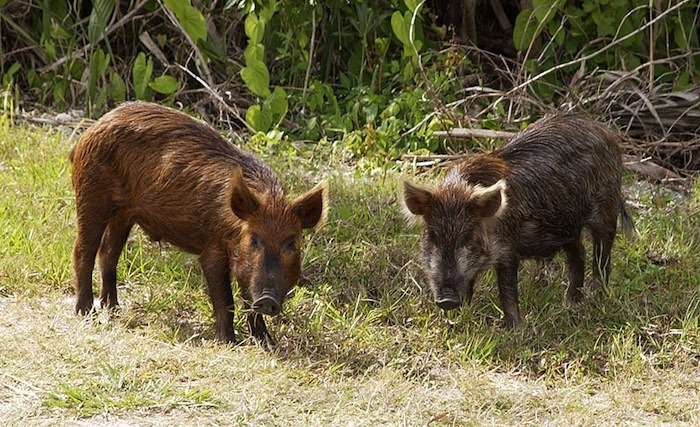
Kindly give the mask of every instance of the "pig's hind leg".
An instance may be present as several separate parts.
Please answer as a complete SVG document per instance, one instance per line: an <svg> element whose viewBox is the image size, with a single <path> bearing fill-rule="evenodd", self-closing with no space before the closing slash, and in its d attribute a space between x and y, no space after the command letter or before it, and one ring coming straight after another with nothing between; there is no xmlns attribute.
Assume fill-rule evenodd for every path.
<svg viewBox="0 0 700 427"><path fill-rule="evenodd" d="M116 216L111 218L104 232L99 249L99 264L101 275L101 293L100 298L103 307L111 308L118 306L117 291L117 278L116 269L119 257L125 245L132 227L133 223L127 219L119 216Z"/></svg>
<svg viewBox="0 0 700 427"><path fill-rule="evenodd" d="M606 285L608 282L611 269L611 251L615 235L615 227L611 230L601 231L592 230L593 254L593 271L596 281L601 285Z"/></svg>
<svg viewBox="0 0 700 427"><path fill-rule="evenodd" d="M585 258L585 249L582 242L580 234L569 244L563 247L566 257L569 275L569 285L567 291L567 300L576 302L581 300L583 296L582 289L584 283L585 269L584 256Z"/></svg>
<svg viewBox="0 0 700 427"><path fill-rule="evenodd" d="M92 272L94 268L95 259L103 234L108 222L108 210L98 205L92 204L90 200L77 196L76 200L77 212L77 235L73 250L73 260L75 275L75 283L77 298L75 309L76 313L86 315L92 311L93 303Z"/></svg>
<svg viewBox="0 0 700 427"><path fill-rule="evenodd" d="M591 234L593 247L593 274L595 279L599 285L606 285L609 278L611 267L611 252L617 229L617 219L619 206L619 202L615 201L615 203L609 203L609 206L602 206L598 211L596 216L589 226Z"/></svg>

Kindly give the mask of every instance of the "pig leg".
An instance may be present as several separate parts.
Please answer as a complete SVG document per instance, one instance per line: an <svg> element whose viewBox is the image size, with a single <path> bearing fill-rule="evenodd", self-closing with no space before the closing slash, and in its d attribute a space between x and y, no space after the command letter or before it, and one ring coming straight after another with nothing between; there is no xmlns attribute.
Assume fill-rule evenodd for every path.
<svg viewBox="0 0 700 427"><path fill-rule="evenodd" d="M596 281L600 284L603 285L607 284L611 268L610 256L615 234L614 230L611 234L610 232L600 234L593 232L593 240L594 256L593 261L593 270Z"/></svg>
<svg viewBox="0 0 700 427"><path fill-rule="evenodd" d="M110 220L102 237L102 241L99 248L99 264L101 275L101 294L100 298L103 307L111 308L118 306L117 291L117 278L116 269L119 257L128 238L131 228L133 224L122 217L113 217Z"/></svg>
<svg viewBox="0 0 700 427"><path fill-rule="evenodd" d="M73 261L75 273L75 283L77 298L75 309L76 313L84 315L88 314L92 311L93 305L92 272L94 268L95 259L107 222L106 216L99 215L99 211L86 208L84 204L80 204L77 200L78 209L77 226L78 231L73 251Z"/></svg>
<svg viewBox="0 0 700 427"><path fill-rule="evenodd" d="M569 285L567 291L567 297L569 301L579 301L583 298L582 288L584 283L585 269L585 264L584 260L585 254L585 249L579 234L572 243L564 247L569 273Z"/></svg>
<svg viewBox="0 0 700 427"><path fill-rule="evenodd" d="M520 318L517 283L519 262L517 256L511 254L508 259L500 262L496 265L496 270L499 293L500 304L504 314L504 322L505 326L510 328L517 327L520 322Z"/></svg>
<svg viewBox="0 0 700 427"><path fill-rule="evenodd" d="M465 298L468 304L472 304L471 303L473 296L475 279L472 279L468 282L465 295L464 299Z"/></svg>
<svg viewBox="0 0 700 427"><path fill-rule="evenodd" d="M264 316L262 314L255 312L250 312L247 317L249 327L251 335L262 343L266 341L274 345L274 343L270 334L267 329L266 324L264 320ZM249 309L250 307L250 303L246 302L246 308Z"/></svg>
<svg viewBox="0 0 700 427"><path fill-rule="evenodd" d="M235 342L233 326L234 315L233 314L234 304L230 278L230 271L228 258L226 252L218 251L205 251L200 256L200 263L202 267L207 285L210 298L212 302L218 339L223 342Z"/></svg>
<svg viewBox="0 0 700 427"><path fill-rule="evenodd" d="M593 275L598 284L605 285L608 281L609 275L611 268L610 255L617 229L618 215L620 211L620 200L611 200L605 206L601 206L596 215L590 223L589 228L591 232L593 247Z"/></svg>

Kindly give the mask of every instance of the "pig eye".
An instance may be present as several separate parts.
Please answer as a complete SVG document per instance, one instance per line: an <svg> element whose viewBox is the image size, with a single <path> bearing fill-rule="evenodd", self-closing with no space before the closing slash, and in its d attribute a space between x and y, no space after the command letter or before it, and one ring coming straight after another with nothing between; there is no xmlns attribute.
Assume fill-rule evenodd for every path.
<svg viewBox="0 0 700 427"><path fill-rule="evenodd" d="M256 234L251 234L250 237L250 247L254 249L261 249L262 247L262 243L260 237Z"/></svg>
<svg viewBox="0 0 700 427"><path fill-rule="evenodd" d="M283 242L282 248L283 252L295 252L298 250L297 247L297 240L295 236L292 236L287 239Z"/></svg>

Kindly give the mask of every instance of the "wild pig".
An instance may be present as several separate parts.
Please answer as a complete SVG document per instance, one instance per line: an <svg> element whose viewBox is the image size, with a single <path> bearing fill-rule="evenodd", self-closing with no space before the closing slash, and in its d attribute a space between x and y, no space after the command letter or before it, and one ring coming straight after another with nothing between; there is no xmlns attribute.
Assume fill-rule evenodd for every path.
<svg viewBox="0 0 700 427"><path fill-rule="evenodd" d="M281 312L283 300L300 276L300 239L302 231L319 225L325 217L327 206L327 183L322 183L290 202L286 197L280 181L267 165L237 147L206 124L178 111L151 103L134 102L124 104L105 115L83 134L72 151L72 184L76 195L77 233L73 254L77 300L75 308L77 313L88 314L93 308L92 272L97 254L101 276L101 304L107 307L117 306L116 265L132 227L136 223L155 241L164 240L188 252L198 255L214 310L217 339L227 342L234 341L233 318L234 301L231 286L231 272L242 291L246 306L254 310L248 316L251 334L261 340L270 338L262 315L275 316Z"/></svg>
<svg viewBox="0 0 700 427"><path fill-rule="evenodd" d="M480 273L494 265L496 272L500 303L506 326L516 326L520 318L517 287L519 260L531 257L550 257L561 250L565 252L569 273L568 300L581 300L584 281L584 247L582 241L582 230L588 229L593 239L593 273L598 283L606 283L610 270L610 253L616 233L618 214L626 233L634 228L621 194L621 154L618 135L590 119L570 113L552 116L538 121L517 135L501 149L491 153L471 157L451 168L437 187L432 189L404 182L404 204L410 214L421 217L424 227L421 243L423 263L436 304L445 311L457 308L463 300L471 301L474 283Z"/></svg>

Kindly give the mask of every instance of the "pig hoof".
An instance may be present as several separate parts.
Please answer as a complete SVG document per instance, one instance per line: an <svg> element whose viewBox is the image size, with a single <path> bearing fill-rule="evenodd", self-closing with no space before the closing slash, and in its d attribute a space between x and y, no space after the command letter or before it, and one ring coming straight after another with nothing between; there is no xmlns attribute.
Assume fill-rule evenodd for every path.
<svg viewBox="0 0 700 427"><path fill-rule="evenodd" d="M251 332L252 337L256 340L258 344L265 346L271 347L275 345L276 343L269 331L265 328L264 330L255 330Z"/></svg>
<svg viewBox="0 0 700 427"><path fill-rule="evenodd" d="M82 305L77 305L75 309L75 313L78 315L86 316L90 315L95 312L94 308L92 304L80 304Z"/></svg>

